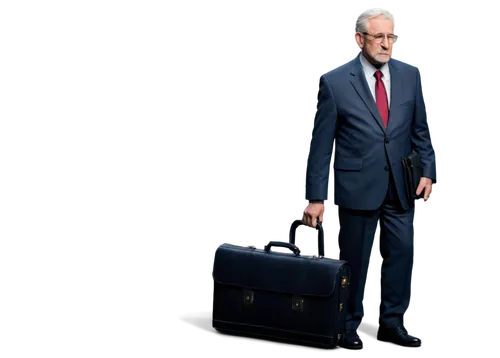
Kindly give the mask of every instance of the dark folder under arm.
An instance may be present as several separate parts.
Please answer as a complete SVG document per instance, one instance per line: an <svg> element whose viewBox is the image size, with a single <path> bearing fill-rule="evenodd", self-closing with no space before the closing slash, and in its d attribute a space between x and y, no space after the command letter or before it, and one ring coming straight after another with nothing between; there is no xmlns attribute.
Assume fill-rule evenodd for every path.
<svg viewBox="0 0 500 358"><path fill-rule="evenodd" d="M403 167L405 176L406 192L407 198L410 202L415 199L419 199L424 197L424 190L422 190L421 194L417 196L416 191L420 182L422 176L423 170L421 163L420 155L416 151L412 151L410 155L402 158Z"/></svg>

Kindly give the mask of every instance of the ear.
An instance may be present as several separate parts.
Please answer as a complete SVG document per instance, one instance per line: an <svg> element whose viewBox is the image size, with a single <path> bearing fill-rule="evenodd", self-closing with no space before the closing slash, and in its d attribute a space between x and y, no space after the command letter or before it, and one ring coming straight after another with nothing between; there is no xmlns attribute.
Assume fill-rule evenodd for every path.
<svg viewBox="0 0 500 358"><path fill-rule="evenodd" d="M355 38L358 45L362 50L364 43L364 38L363 34L359 33L361 32L356 32L355 34Z"/></svg>

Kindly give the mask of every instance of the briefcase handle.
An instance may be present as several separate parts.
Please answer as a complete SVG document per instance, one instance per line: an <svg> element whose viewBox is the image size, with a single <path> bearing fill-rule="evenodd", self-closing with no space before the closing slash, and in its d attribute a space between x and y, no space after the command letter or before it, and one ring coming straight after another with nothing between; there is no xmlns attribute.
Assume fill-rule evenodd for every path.
<svg viewBox="0 0 500 358"><path fill-rule="evenodd" d="M270 241L268 245L265 246L264 250L266 251L270 251L270 248L274 246L287 248L293 251L295 255L299 255L300 254L300 250L299 249L296 245L285 242L274 241Z"/></svg>
<svg viewBox="0 0 500 358"><path fill-rule="evenodd" d="M323 228L320 221L318 219L317 222L316 228L318 231L318 248L319 256L324 256L324 233ZM290 234L289 241L290 243L295 245L295 233L298 226L303 225L308 226L304 224L302 220L295 220L292 224L290 230Z"/></svg>

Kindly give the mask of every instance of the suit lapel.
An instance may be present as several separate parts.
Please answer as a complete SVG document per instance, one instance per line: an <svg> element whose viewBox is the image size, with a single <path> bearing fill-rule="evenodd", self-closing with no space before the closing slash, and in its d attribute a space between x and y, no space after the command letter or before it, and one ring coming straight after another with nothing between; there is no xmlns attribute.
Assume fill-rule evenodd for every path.
<svg viewBox="0 0 500 358"><path fill-rule="evenodd" d="M354 59L352 68L351 69L351 82L359 96L368 108L379 126L384 133L386 133L386 130L384 126L377 106L368 86L366 79L360 60L361 53L360 51L357 58ZM392 85L392 71L391 73L391 87ZM391 94L391 107L393 98ZM394 92L391 88L391 93L395 93Z"/></svg>
<svg viewBox="0 0 500 358"><path fill-rule="evenodd" d="M395 128L395 121L401 116L397 116L394 114L398 112L395 110L401 102L401 96L403 92L403 88L402 83L401 74L398 68L395 66L394 61L390 60L389 62L389 66L391 82L391 98L387 131L391 130L391 128Z"/></svg>

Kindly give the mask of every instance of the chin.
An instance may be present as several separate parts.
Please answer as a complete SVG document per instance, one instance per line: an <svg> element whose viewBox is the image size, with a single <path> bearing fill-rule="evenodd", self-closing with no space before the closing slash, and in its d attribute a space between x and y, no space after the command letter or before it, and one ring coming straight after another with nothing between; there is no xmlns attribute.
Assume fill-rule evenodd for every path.
<svg viewBox="0 0 500 358"><path fill-rule="evenodd" d="M391 57L389 56L391 55L378 55L374 57L376 58L375 59L381 63L385 63L389 61Z"/></svg>

